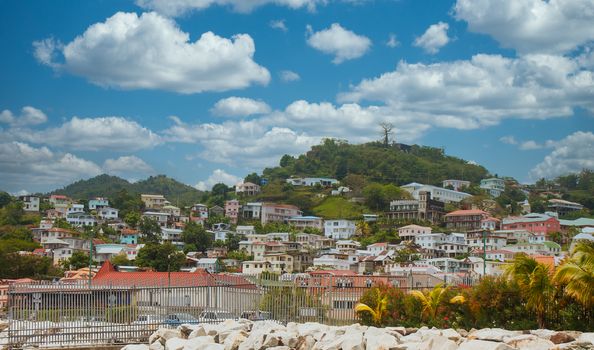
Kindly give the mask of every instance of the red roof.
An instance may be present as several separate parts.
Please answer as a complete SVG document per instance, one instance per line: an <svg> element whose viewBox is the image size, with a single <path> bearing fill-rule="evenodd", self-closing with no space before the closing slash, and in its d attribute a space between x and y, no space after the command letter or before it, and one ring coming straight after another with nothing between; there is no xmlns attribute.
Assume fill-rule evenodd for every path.
<svg viewBox="0 0 594 350"><path fill-rule="evenodd" d="M477 215L486 215L488 214L484 211L480 210L456 210L445 215L448 216L458 216Z"/></svg>
<svg viewBox="0 0 594 350"><path fill-rule="evenodd" d="M342 276L355 276L358 274L353 271L349 270L319 270L317 271L313 271L309 273L309 274L313 276L320 275Z"/></svg>
<svg viewBox="0 0 594 350"><path fill-rule="evenodd" d="M160 286L191 287L200 287L222 285L234 286L252 289L256 287L241 276L224 275L220 274L211 274L203 269L198 269L194 272L165 272L145 271L123 272L117 271L113 265L107 260L94 277L92 282L94 285L125 286L143 286L147 287Z"/></svg>
<svg viewBox="0 0 594 350"><path fill-rule="evenodd" d="M132 229L122 229L121 233L125 235L138 234L138 230Z"/></svg>

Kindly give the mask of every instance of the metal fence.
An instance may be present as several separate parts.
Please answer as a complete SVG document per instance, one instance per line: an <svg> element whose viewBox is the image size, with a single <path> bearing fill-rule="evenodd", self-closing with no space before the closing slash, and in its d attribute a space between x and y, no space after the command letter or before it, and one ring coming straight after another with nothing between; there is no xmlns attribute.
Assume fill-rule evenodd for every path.
<svg viewBox="0 0 594 350"><path fill-rule="evenodd" d="M359 322L353 308L365 291L377 284L387 284L408 290L412 288L430 288L443 281L429 278L412 280L408 277L382 276L321 276L299 275L286 278L273 275L267 276L236 276L227 276L207 285L189 283L179 286L161 281L145 281L142 286L70 284L55 284L44 282L12 285L9 290L8 307L9 328L4 335L10 348L38 347L43 348L63 348L146 342L151 333L159 327L175 327L183 323L215 323L228 319L245 318L255 320L269 319L282 323L311 321L334 325L347 324Z"/></svg>

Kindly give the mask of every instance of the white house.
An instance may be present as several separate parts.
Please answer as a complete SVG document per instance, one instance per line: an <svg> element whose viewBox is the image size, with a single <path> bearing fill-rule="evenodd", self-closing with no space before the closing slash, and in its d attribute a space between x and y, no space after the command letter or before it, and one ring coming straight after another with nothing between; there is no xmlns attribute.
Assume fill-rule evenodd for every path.
<svg viewBox="0 0 594 350"><path fill-rule="evenodd" d="M39 207L40 201L39 197L26 195L24 196L19 196L19 200L23 202L23 210L29 212L39 212Z"/></svg>
<svg viewBox="0 0 594 350"><path fill-rule="evenodd" d="M236 183L235 190L236 194L241 195L253 196L261 192L261 188L259 185L249 182L241 182L237 184Z"/></svg>
<svg viewBox="0 0 594 350"><path fill-rule="evenodd" d="M183 230L179 229L171 228L162 228L161 231L161 241L164 242L169 242L173 244L175 246L179 248L183 248L184 244L182 240L182 234Z"/></svg>
<svg viewBox="0 0 594 350"><path fill-rule="evenodd" d="M166 227L168 222L169 217L169 213L157 212L148 211L142 214L143 219L144 218L149 218L154 220L162 227Z"/></svg>
<svg viewBox="0 0 594 350"><path fill-rule="evenodd" d="M311 178L308 177L304 178L290 178L286 180L287 183L296 186L314 186L319 185L324 187L328 187L339 183L339 181L335 179L329 178Z"/></svg>
<svg viewBox="0 0 594 350"><path fill-rule="evenodd" d="M329 238L337 240L343 240L348 239L354 235L356 231L356 227L355 222L351 220L346 220L341 219L337 220L326 220L324 224L324 235Z"/></svg>
<svg viewBox="0 0 594 350"><path fill-rule="evenodd" d="M428 227L416 225L408 225L400 228L398 230L399 237L403 240L414 240L417 235L431 233L432 231L431 227Z"/></svg>
<svg viewBox="0 0 594 350"><path fill-rule="evenodd" d="M89 210L96 210L96 209L109 206L109 202L107 199L99 197L97 197L97 198L89 200L88 205Z"/></svg>
<svg viewBox="0 0 594 350"><path fill-rule="evenodd" d="M82 204L76 204L76 203L70 205L67 210L67 215L69 214L80 213L84 213L84 205Z"/></svg>
<svg viewBox="0 0 594 350"><path fill-rule="evenodd" d="M97 210L97 216L100 218L108 220L113 220L118 219L119 215L119 210L115 208L107 207L101 207L101 208Z"/></svg>
<svg viewBox="0 0 594 350"><path fill-rule="evenodd" d="M358 261L356 256L351 256L347 259L342 259L334 255L324 255L313 259L313 266L318 268L336 270L351 270Z"/></svg>
<svg viewBox="0 0 594 350"><path fill-rule="evenodd" d="M66 220L70 225L77 227L88 226L92 226L96 225L96 219L91 215L85 213L77 212L76 213L72 213L67 215Z"/></svg>
<svg viewBox="0 0 594 350"><path fill-rule="evenodd" d="M491 196L495 197L499 197L502 192L504 192L505 188L505 182L503 179L495 178L487 178L489 179L485 179L481 180L480 184L480 188L485 189L488 191Z"/></svg>
<svg viewBox="0 0 594 350"><path fill-rule="evenodd" d="M470 185L470 181L461 180L453 179L447 179L449 180L444 180L442 183L442 187L446 188L446 187L450 186L454 189L452 190L458 191L462 188L471 186Z"/></svg>
<svg viewBox="0 0 594 350"><path fill-rule="evenodd" d="M252 234L256 234L256 230L255 230L254 226L248 225L250 226L244 226L240 225L236 227L236 233L239 235L245 235Z"/></svg>
<svg viewBox="0 0 594 350"><path fill-rule="evenodd" d="M271 268L271 263L267 261L259 260L255 260L253 261L244 261L242 264L242 273L251 275L255 275L260 274L265 271L269 271Z"/></svg>
<svg viewBox="0 0 594 350"><path fill-rule="evenodd" d="M309 228L319 230L321 231L323 227L323 222L322 218L314 216L295 216L287 220L287 223L296 227L297 229L302 230Z"/></svg>
<svg viewBox="0 0 594 350"><path fill-rule="evenodd" d="M419 193L424 191L430 193L432 199L446 203L458 203L464 199L472 196L470 194L447 189L435 186L422 184L413 182L400 187L405 190L411 194L414 199L419 200Z"/></svg>

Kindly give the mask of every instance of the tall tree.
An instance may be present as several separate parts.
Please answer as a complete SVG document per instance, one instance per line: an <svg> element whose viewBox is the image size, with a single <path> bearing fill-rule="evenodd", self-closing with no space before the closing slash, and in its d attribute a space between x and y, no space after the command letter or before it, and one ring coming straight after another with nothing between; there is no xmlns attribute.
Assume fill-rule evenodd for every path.
<svg viewBox="0 0 594 350"><path fill-rule="evenodd" d="M583 241L578 243L572 252L571 257L562 264L558 269L555 275L555 280L560 284L565 286L564 293L571 297L583 305L587 309L591 309L594 305L594 242L587 242Z"/></svg>
<svg viewBox="0 0 594 350"><path fill-rule="evenodd" d="M512 264L507 267L505 271L505 276L510 279L516 282L526 302L526 307L536 314L538 323L540 328L545 328L547 305L551 302L553 295L553 289L550 278L549 272L549 268L545 265L539 263L532 258L524 254L517 254Z"/></svg>
<svg viewBox="0 0 594 350"><path fill-rule="evenodd" d="M162 234L161 228L158 222L154 219L147 217L141 219L139 226L139 230L142 235L142 241L145 243L159 243L161 240L161 232Z"/></svg>
<svg viewBox="0 0 594 350"><path fill-rule="evenodd" d="M385 147L389 146L390 137L392 134L393 126L394 125L388 122L383 122L379 124L382 129L383 143Z"/></svg>
<svg viewBox="0 0 594 350"><path fill-rule="evenodd" d="M163 272L168 271L178 271L184 263L186 258L184 254L176 249L170 242L166 242L163 244L149 243L139 250L136 260L136 264L141 267L149 267L157 271Z"/></svg>
<svg viewBox="0 0 594 350"><path fill-rule="evenodd" d="M198 251L204 252L212 246L213 240L210 233L206 232L205 228L201 225L192 221L187 223L182 233L182 239L186 244L190 245L194 245Z"/></svg>

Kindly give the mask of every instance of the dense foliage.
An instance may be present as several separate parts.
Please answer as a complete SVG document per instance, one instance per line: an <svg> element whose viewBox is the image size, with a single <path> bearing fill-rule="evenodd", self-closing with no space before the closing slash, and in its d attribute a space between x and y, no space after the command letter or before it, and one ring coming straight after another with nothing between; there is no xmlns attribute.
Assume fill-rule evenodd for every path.
<svg viewBox="0 0 594 350"><path fill-rule="evenodd" d="M179 182L164 175L152 176L147 179L138 182L132 183L118 177L104 174L87 180L81 180L65 187L57 190L51 193L66 195L74 199L82 199L87 200L94 197L106 197L112 199L116 197L123 191L136 196L140 194L162 194L173 204L179 206L188 206L199 202L202 196L202 192L188 185Z"/></svg>
<svg viewBox="0 0 594 350"><path fill-rule="evenodd" d="M545 266L524 255L520 255L509 267L505 275L500 277L486 276L476 285L471 287L463 286L446 288L437 286L431 290L408 292L399 288L387 285L374 286L361 297L360 303L366 306L358 306L359 314L364 324L387 326L406 326L417 327L424 325L446 328L479 328L532 329L539 328L594 331L594 244L583 244L575 250L571 257L562 264L554 274Z"/></svg>
<svg viewBox="0 0 594 350"><path fill-rule="evenodd" d="M415 181L438 185L445 179L454 178L478 182L487 175L487 171L484 167L472 164L458 158L445 155L442 149L413 145L408 148L398 144L386 145L376 142L354 145L336 139L325 139L322 144L313 147L309 152L296 158L286 155L282 157L279 167L265 169L262 176L270 181L279 178L283 179L293 176L316 176L336 178L340 180L352 174L360 175L369 181L385 184L389 183L400 185Z"/></svg>

